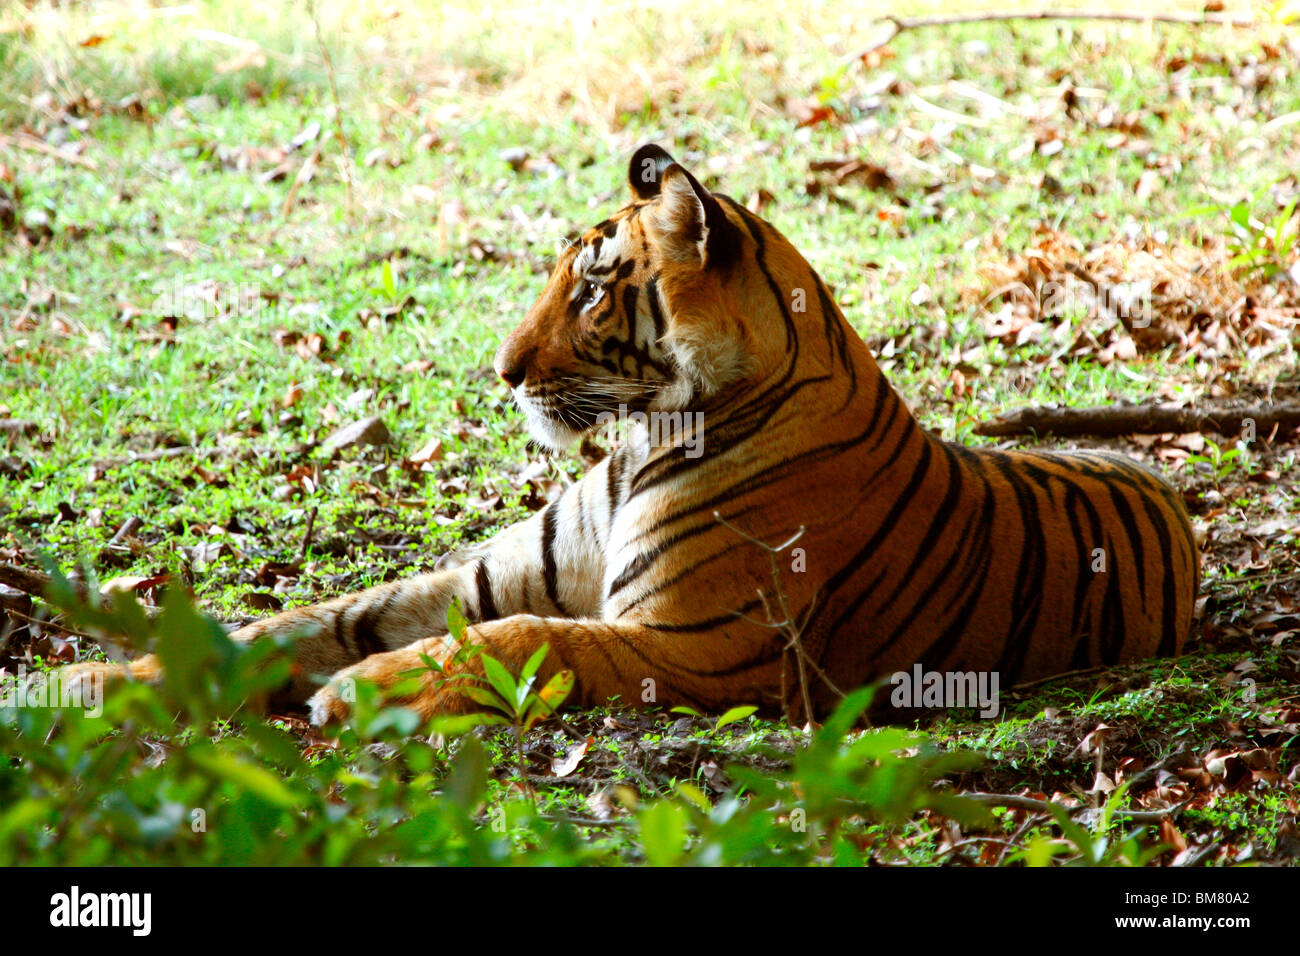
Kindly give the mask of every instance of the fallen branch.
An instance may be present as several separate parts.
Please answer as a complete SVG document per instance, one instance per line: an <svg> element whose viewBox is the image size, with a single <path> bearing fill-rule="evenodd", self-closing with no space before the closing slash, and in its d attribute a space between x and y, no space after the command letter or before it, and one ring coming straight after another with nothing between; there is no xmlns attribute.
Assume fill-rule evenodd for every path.
<svg viewBox="0 0 1300 956"><path fill-rule="evenodd" d="M1127 12L1077 9L1079 10L1047 10L1023 12L995 11L916 17L885 16L880 19L888 22L892 28L888 35L878 39L871 45L846 58L847 62L859 59L883 47L905 30L984 22L1075 20L1112 21L1148 23L1174 23L1194 26L1207 25L1218 25L1236 28L1248 28L1258 25L1252 18L1219 13L1141 12Z"/></svg>
<svg viewBox="0 0 1300 956"><path fill-rule="evenodd" d="M1300 427L1300 403L1291 402L1273 405L1244 406L1227 409L1204 409L1175 405L1126 405L1079 408L1040 406L1017 409L976 425L974 431L979 435L1000 437L1028 434L1115 436L1133 434L1183 433L1212 431L1228 437L1241 434L1247 422L1253 423L1256 436L1267 437L1276 427L1280 432Z"/></svg>
<svg viewBox="0 0 1300 956"><path fill-rule="evenodd" d="M1061 804L1014 794L1004 794L975 792L959 794L962 797L987 806L991 806L1025 810L1030 812L1052 814L1054 809L1060 809L1071 815L1079 813L1097 813L1096 809L1088 807L1067 807ZM1114 817L1137 823L1146 823L1159 822L1180 812L1189 800L1164 810L1142 811L1117 809L1111 814Z"/></svg>
<svg viewBox="0 0 1300 956"><path fill-rule="evenodd" d="M105 546L104 551L117 550L129 550L121 544L127 537L134 534L143 525L143 521L138 516L128 516Z"/></svg>
<svg viewBox="0 0 1300 956"><path fill-rule="evenodd" d="M0 145L44 154L64 162L79 166L90 171L97 171L98 167L94 162L78 154L50 145L32 134L21 132L16 136L0 135Z"/></svg>
<svg viewBox="0 0 1300 956"><path fill-rule="evenodd" d="M42 572L32 570L8 563L0 563L0 584L5 584L33 596L43 598L47 595L51 580L50 576ZM83 581L69 580L80 599L87 600L90 592Z"/></svg>
<svg viewBox="0 0 1300 956"><path fill-rule="evenodd" d="M48 600L49 591L52 578L43 572L33 570L9 563L0 563L0 582L34 597ZM67 581L80 601L90 604L101 599L100 595L94 595L85 582L76 578L68 578ZM162 607L141 604L140 607L146 616L153 617L161 613ZM44 625L58 627L70 633L82 634L53 621L41 621Z"/></svg>

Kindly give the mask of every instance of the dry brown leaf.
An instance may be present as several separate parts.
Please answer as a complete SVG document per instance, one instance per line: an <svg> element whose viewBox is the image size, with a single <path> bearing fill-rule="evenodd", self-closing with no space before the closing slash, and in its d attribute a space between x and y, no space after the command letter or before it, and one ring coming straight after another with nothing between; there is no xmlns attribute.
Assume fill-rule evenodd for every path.
<svg viewBox="0 0 1300 956"><path fill-rule="evenodd" d="M552 774L557 777L565 777L574 772L594 741L594 738L589 737L580 743L570 748L562 758L558 756L552 759L551 764Z"/></svg>
<svg viewBox="0 0 1300 956"><path fill-rule="evenodd" d="M443 446L440 438L433 438L423 446L405 459L406 465L418 470L431 463L441 461L443 457Z"/></svg>
<svg viewBox="0 0 1300 956"><path fill-rule="evenodd" d="M1188 849L1188 843L1169 818L1165 818L1160 821L1159 830L1160 839L1171 847L1179 855Z"/></svg>

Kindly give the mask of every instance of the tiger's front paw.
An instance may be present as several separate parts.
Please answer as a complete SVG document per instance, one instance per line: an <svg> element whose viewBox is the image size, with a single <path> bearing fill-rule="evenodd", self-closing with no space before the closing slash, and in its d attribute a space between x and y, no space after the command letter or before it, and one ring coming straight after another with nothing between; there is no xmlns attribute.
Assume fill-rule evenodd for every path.
<svg viewBox="0 0 1300 956"><path fill-rule="evenodd" d="M434 637L395 651L376 654L335 674L328 684L313 695L308 703L312 723L319 726L345 719L356 703L359 681L366 681L375 685L383 692L386 703L414 710L425 721L446 710L444 695L436 687L443 677L428 667L421 655L440 661L445 660L455 643L446 637Z"/></svg>
<svg viewBox="0 0 1300 956"><path fill-rule="evenodd" d="M313 725L322 727L328 724L342 722L351 711L351 706L355 699L354 695L350 697L344 690L351 685L336 679L315 693L308 702L310 720Z"/></svg>
<svg viewBox="0 0 1300 956"><path fill-rule="evenodd" d="M162 673L155 656L150 654L127 664L91 661L72 664L61 668L58 672L65 686L72 692L88 687L93 686L97 689L114 682L127 679L132 679L147 682L154 682L161 679Z"/></svg>

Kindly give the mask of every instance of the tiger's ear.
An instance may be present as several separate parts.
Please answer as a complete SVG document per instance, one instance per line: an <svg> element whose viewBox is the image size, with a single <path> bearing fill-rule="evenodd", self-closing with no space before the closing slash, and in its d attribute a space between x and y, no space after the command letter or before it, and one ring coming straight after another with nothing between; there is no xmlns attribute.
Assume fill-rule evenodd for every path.
<svg viewBox="0 0 1300 956"><path fill-rule="evenodd" d="M657 206L652 216L661 247L669 258L702 266L728 265L737 256L740 245L739 232L726 216L718 200L679 164L670 163L659 176L660 189Z"/></svg>
<svg viewBox="0 0 1300 956"><path fill-rule="evenodd" d="M641 200L652 199L660 194L662 175L668 167L675 165L675 160L664 150L656 144L650 143L642 146L634 153L629 163L628 176L629 186L634 197Z"/></svg>

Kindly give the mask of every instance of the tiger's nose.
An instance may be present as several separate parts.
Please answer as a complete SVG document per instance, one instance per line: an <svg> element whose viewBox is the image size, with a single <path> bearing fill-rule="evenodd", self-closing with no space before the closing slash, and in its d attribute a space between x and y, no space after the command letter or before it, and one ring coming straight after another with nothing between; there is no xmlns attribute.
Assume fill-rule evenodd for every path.
<svg viewBox="0 0 1300 956"><path fill-rule="evenodd" d="M497 353L494 363L495 370L502 380L512 389L516 388L524 381L526 372L523 363L514 355L506 354L506 350L503 349Z"/></svg>

